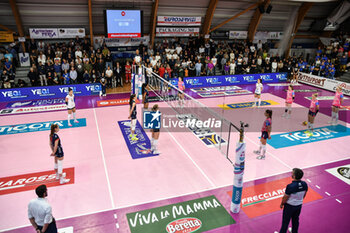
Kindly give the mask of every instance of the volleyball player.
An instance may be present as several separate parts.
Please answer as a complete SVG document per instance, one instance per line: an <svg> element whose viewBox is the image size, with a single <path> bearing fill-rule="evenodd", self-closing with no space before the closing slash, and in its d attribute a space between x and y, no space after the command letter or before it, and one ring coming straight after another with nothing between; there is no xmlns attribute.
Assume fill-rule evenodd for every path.
<svg viewBox="0 0 350 233"><path fill-rule="evenodd" d="M260 145L259 150L254 151L254 153L260 155L256 158L260 160L265 159L266 149L266 145L267 139L271 139L270 133L271 135L272 119L272 110L266 110L264 114L266 118L263 124L261 132L262 132L261 138L260 141Z"/></svg>
<svg viewBox="0 0 350 233"><path fill-rule="evenodd" d="M137 141L138 139L135 133L136 124L137 118L136 99L136 95L134 94L133 93L130 97L130 102L129 100L130 108L129 115L128 119L131 119L130 125L131 127L131 133L129 137L134 141Z"/></svg>
<svg viewBox="0 0 350 233"><path fill-rule="evenodd" d="M72 126L70 122L72 111L73 113L74 123L79 123L76 119L76 111L74 98L73 89L71 88L69 88L69 92L65 99L67 107L68 113L68 126Z"/></svg>
<svg viewBox="0 0 350 233"><path fill-rule="evenodd" d="M256 85L255 94L254 92L255 101L253 105L253 107L255 107L257 102L258 102L258 107L260 107L261 103L261 93L263 89L263 86L261 82L261 79L258 79Z"/></svg>
<svg viewBox="0 0 350 233"><path fill-rule="evenodd" d="M63 173L63 164L64 154L59 136L57 134L59 131L59 126L56 124L52 124L51 127L50 138L50 142L49 144L52 151L51 156L54 156L54 160L55 166L54 164L54 169L56 173L56 180L60 180L60 184L68 183L71 179L65 179L65 173Z"/></svg>
<svg viewBox="0 0 350 233"><path fill-rule="evenodd" d="M178 79L178 87L179 91L178 94L179 102L179 106L182 107L184 106L184 95L185 85L183 81L183 79L184 78L180 77Z"/></svg>
<svg viewBox="0 0 350 233"><path fill-rule="evenodd" d="M152 134L151 143L151 150L153 154L160 154L160 153L157 148L159 136L160 134L160 129L151 129ZM155 104L152 108L152 112L156 112L159 111L159 107L158 104Z"/></svg>
<svg viewBox="0 0 350 233"><path fill-rule="evenodd" d="M147 89L148 85L147 83L143 83L142 86L142 98L144 106L145 111L146 110L148 109L149 101L149 91Z"/></svg>
<svg viewBox="0 0 350 233"><path fill-rule="evenodd" d="M342 90L340 86L337 86L335 95L333 100L332 107L332 114L331 121L327 123L329 123L333 125L337 125L338 123L339 114L339 110L342 104L344 97Z"/></svg>
<svg viewBox="0 0 350 233"><path fill-rule="evenodd" d="M318 95L319 94L315 93L312 95L312 99L311 101L309 110L308 115L308 120L307 124L308 128L308 131L304 132L310 137L313 136L314 125L314 121L317 114L319 110L319 103L317 99Z"/></svg>
<svg viewBox="0 0 350 233"><path fill-rule="evenodd" d="M294 86L290 85L289 84L286 98L286 104L285 113L281 116L283 117L287 117L285 118L289 119L291 115L291 108L293 101L295 98L295 93L293 89L293 87Z"/></svg>

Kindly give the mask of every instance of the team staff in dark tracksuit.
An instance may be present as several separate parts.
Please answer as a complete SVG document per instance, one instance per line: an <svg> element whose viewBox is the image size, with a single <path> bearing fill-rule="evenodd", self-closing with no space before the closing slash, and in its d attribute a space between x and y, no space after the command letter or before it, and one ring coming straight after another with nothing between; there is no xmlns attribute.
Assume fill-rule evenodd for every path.
<svg viewBox="0 0 350 233"><path fill-rule="evenodd" d="M292 171L292 176L293 180L292 183L288 184L286 188L284 196L283 196L280 208L283 208L283 217L282 224L281 228L279 232L282 233L286 233L287 231L290 220L292 219L292 233L298 233L299 221L299 216L301 211L303 200L305 197L308 190L308 186L306 182L300 180L303 176L303 171L295 167Z"/></svg>

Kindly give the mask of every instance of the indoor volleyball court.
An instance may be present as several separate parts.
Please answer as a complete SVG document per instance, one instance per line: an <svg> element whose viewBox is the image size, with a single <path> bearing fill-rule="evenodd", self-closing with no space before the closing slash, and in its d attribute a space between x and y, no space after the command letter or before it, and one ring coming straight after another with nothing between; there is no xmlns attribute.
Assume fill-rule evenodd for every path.
<svg viewBox="0 0 350 233"><path fill-rule="evenodd" d="M279 204L285 187L291 180L291 169L295 167L303 168L310 190L304 203L302 216L308 216L303 222L303 228L319 232L337 224L339 232L345 232L346 215L342 214L350 211L350 199L349 180L336 175L335 170L350 163L348 146L350 131L348 110L341 111L339 125L333 126L328 125L331 100L320 100L321 109L316 118L314 136L308 138L304 132L307 128L301 124L306 118L312 92L316 91L321 96L333 96L331 92L305 85L295 85L296 96L291 119L282 118L287 86L265 84L261 107L250 107L254 99L252 94L227 95L202 98L197 90L186 89L187 94L213 112L239 127L241 121L249 124L244 139L246 143L244 182L240 214L229 213L231 200L234 170L230 160L234 161L236 144L240 134L234 129L213 130L210 136L199 136L189 129L176 132L165 128L161 130L158 147L160 154L148 153L151 130L142 129L142 103L137 104L138 122L136 131L140 141L135 143L127 138L129 105L104 106L118 99L128 98L127 94L109 95L105 97L76 97L78 122L68 127L66 111L51 111L39 113L13 114L1 117L0 136L2 147L2 160L0 172L0 204L7 217L0 219L1 232L25 233L30 231L26 207L29 200L35 197L34 189L40 184L48 185L48 198L53 207L53 214L62 232L112 232L152 233L163 227L165 232L175 232L175 225L180 223L179 216L204 216L200 225L201 231L216 232L259 232L260 228L267 232L274 232L281 218ZM66 176L70 181L62 186L54 179L53 161L49 144L49 126L52 122L60 125L59 133L65 155L63 165ZM268 140L266 160L258 160L253 152L258 148L261 127L266 109L272 109L272 139ZM150 109L155 103L168 114L172 109L166 101L150 102ZM241 85L239 89L253 92L255 85ZM343 105L350 105L350 100L346 99ZM192 229L198 228L194 219Z"/></svg>

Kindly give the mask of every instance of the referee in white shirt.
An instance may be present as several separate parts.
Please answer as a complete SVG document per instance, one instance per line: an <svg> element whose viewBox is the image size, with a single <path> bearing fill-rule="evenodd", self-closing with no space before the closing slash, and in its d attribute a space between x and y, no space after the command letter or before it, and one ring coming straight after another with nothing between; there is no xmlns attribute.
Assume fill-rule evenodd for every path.
<svg viewBox="0 0 350 233"><path fill-rule="evenodd" d="M47 197L47 189L46 185L41 185L37 187L35 191L38 197L38 198L31 200L28 205L28 217L32 225L36 230L37 233L57 233L57 229L55 220L52 215L52 209L50 205L45 197Z"/></svg>

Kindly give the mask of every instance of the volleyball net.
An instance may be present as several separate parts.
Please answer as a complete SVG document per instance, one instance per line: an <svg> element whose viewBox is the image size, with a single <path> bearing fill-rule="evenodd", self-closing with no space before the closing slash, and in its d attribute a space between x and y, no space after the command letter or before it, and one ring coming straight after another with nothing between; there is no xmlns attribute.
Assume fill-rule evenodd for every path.
<svg viewBox="0 0 350 233"><path fill-rule="evenodd" d="M132 83L132 93L136 94L142 100L142 87L143 83L147 83L152 95L159 101L166 103L174 114L170 114L169 111L164 112L164 108L160 107L163 118L168 114L170 122L171 117L176 118L172 120L185 122L185 129L190 131L209 147L214 147L218 149L234 167L234 172L233 193L231 205L231 212L238 213L240 209L240 204L243 185L243 180L245 157L244 128L249 126L241 121L239 126L234 125L233 123L224 118L222 114L208 107L182 90L178 86L178 80L166 80L155 73L151 69L142 65L140 66L133 66ZM230 153L230 144L235 143L231 146L235 151ZM167 129L170 131L176 131L176 129Z"/></svg>
<svg viewBox="0 0 350 233"><path fill-rule="evenodd" d="M240 129L217 112L210 108L188 94L180 90L174 79L173 82L164 79L150 69L144 66L135 66L133 69L133 78L136 82L133 82L133 92L137 95L139 99L142 99L141 87L143 83L148 83L151 99L157 98L156 99L165 103L171 110L175 114L177 119L170 119L169 121L179 120L189 123L185 130L190 130L203 142L209 147L215 147L234 165L234 156L229 154L230 140L235 141L232 137L238 138L237 134L230 137L231 131L237 133ZM180 131L180 129L168 129L175 132ZM196 124L198 122L203 122L203 126ZM161 111L164 117L165 116L164 111L164 107ZM165 110L167 114L170 111Z"/></svg>

